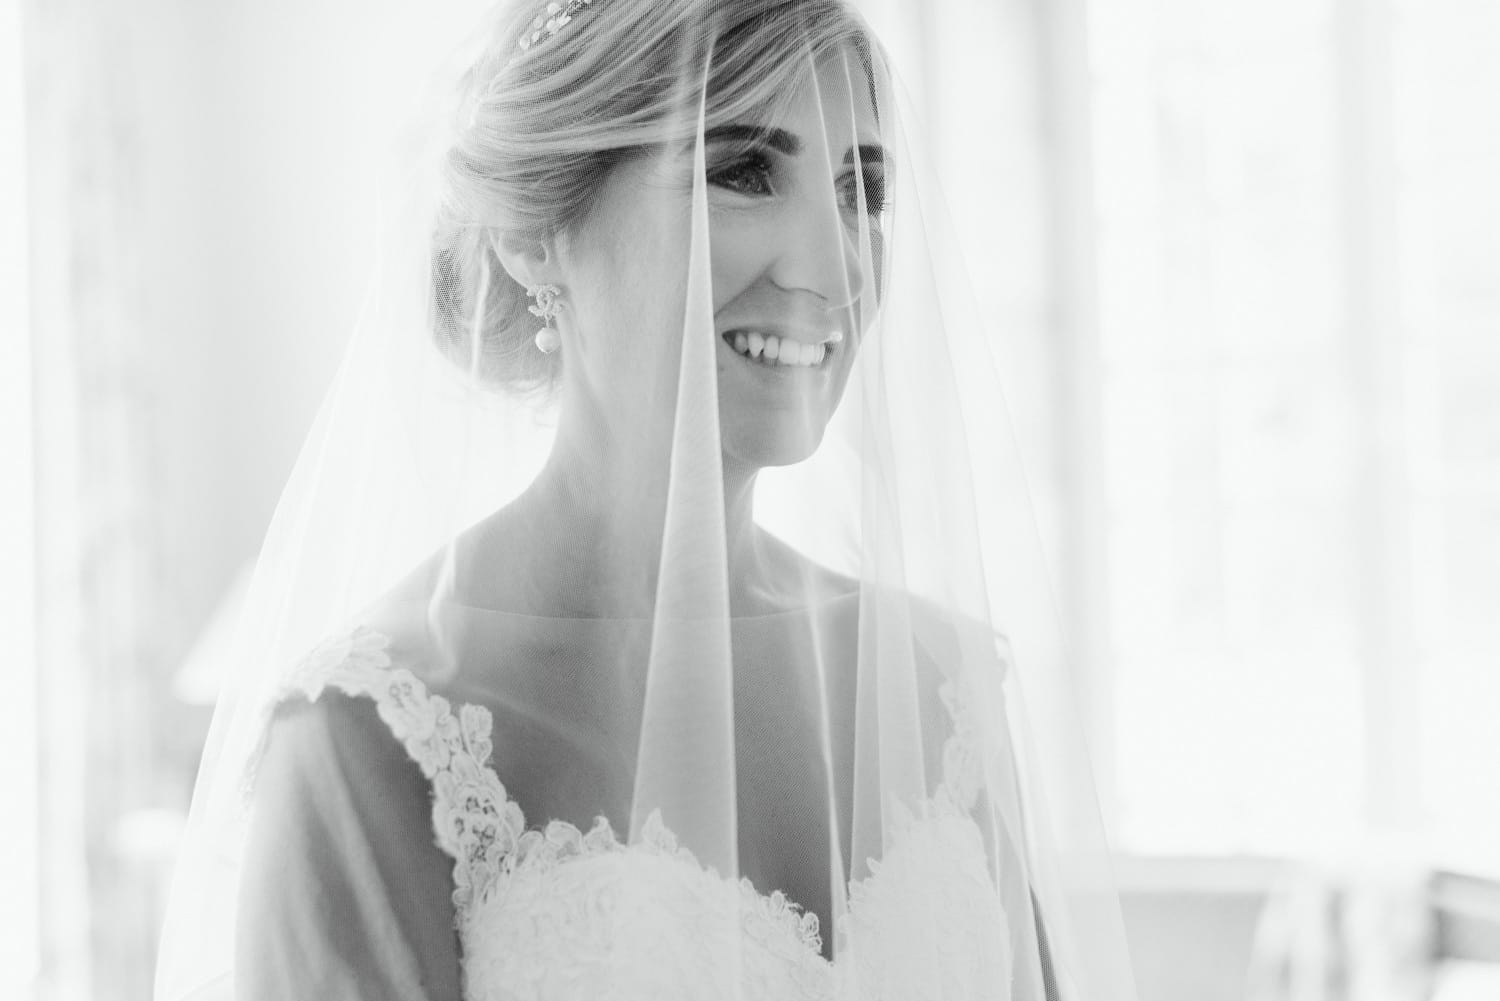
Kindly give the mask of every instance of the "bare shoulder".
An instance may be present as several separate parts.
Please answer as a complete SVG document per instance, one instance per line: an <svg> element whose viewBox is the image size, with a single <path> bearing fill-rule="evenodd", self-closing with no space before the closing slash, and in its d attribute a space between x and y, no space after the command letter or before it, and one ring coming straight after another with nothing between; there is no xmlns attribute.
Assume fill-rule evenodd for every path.
<svg viewBox="0 0 1500 1001"><path fill-rule="evenodd" d="M780 600L788 604L804 605L858 594L859 581L814 560L769 532L762 530L757 537L756 548L761 560L764 581L758 587L767 595L780 596Z"/></svg>
<svg viewBox="0 0 1500 1001"><path fill-rule="evenodd" d="M915 645L931 662L931 666L946 678L955 679L974 671L1004 670L1005 639L987 622L976 616L920 598L909 598L907 604L910 611L911 629Z"/></svg>
<svg viewBox="0 0 1500 1001"><path fill-rule="evenodd" d="M254 779L249 831L243 861L237 925L238 991L251 998L305 996L310 989L319 996L380 997L459 997L459 959L454 927L452 863L436 844L431 825L430 785L368 699L329 687L312 700L296 694L279 702L269 723L264 752Z"/></svg>
<svg viewBox="0 0 1500 1001"><path fill-rule="evenodd" d="M267 810L322 811L339 802L362 813L377 806L381 812L426 817L430 792L424 775L380 716L374 700L329 687L312 700L296 693L281 700L271 714L253 781L253 802L257 813Z"/></svg>

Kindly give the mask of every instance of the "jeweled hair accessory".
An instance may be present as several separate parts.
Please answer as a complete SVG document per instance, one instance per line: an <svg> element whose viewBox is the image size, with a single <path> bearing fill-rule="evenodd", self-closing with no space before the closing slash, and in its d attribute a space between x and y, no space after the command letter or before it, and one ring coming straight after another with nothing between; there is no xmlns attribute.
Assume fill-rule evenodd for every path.
<svg viewBox="0 0 1500 1001"><path fill-rule="evenodd" d="M553 36L572 20L573 16L586 7L590 6L593 0L570 0L566 3L560 3L555 0L550 0L543 13L536 18L518 42L519 47L524 53L543 40Z"/></svg>

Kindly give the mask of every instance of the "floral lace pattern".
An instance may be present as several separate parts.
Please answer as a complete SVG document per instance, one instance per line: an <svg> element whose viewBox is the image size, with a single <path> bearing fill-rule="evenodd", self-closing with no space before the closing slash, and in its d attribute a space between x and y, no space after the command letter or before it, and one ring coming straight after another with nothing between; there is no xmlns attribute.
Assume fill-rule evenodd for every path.
<svg viewBox="0 0 1500 1001"><path fill-rule="evenodd" d="M375 702L377 713L433 785L432 824L440 846L454 859L454 905L460 916L492 890L504 867L514 859L525 828L522 812L488 764L492 751L492 715L484 706L463 705L456 716L446 697L431 694L409 669L393 666L387 650L389 638L362 626L350 636L333 640L315 649L293 675L290 686L313 701L329 686L353 696L368 696Z"/></svg>
<svg viewBox="0 0 1500 1001"><path fill-rule="evenodd" d="M970 816L983 774L962 677L945 679L939 694L955 726L944 746L940 789L914 813L900 809L886 857L870 863L870 874L850 886L850 921L840 926L840 954L856 957L847 967L824 960L817 915L805 912L780 891L762 895L747 878L730 879L701 864L653 811L636 842L625 844L602 815L587 832L561 819L531 830L492 767L492 716L483 705L452 706L442 695L431 694L411 670L392 663L387 636L363 626L318 646L299 666L286 689L314 701L327 688L373 699L379 716L432 784L432 825L439 846L454 859L454 905L465 954L466 996L480 1001L516 997L574 997L579 991L605 997L666 996L675 984L703 985L692 996L800 997L809 999L960 996L964 984L1007 983L1010 959L995 950L1007 940L1004 915L991 892L980 835ZM922 964L902 960L938 942L945 957L956 946L972 961L945 965L941 979L901 977ZM910 902L935 899L941 908L913 908Z"/></svg>
<svg viewBox="0 0 1500 1001"><path fill-rule="evenodd" d="M840 956L850 955L854 960L841 971L838 998L993 998L996 985L1008 984L1012 964L1008 922L997 896L976 890L990 882L978 829L972 821L941 806L925 819L898 809L891 845L881 859L870 861L871 875L851 884L848 920L840 925ZM929 962L934 955L943 957L940 963Z"/></svg>

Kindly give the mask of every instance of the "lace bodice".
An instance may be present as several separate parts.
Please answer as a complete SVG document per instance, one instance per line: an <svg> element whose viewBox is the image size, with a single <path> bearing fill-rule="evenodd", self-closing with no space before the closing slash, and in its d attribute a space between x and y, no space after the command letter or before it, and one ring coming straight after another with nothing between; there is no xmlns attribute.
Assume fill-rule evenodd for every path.
<svg viewBox="0 0 1500 1001"><path fill-rule="evenodd" d="M728 879L698 862L655 813L648 818L637 841L624 843L603 816L587 831L560 819L532 828L492 767L492 719L489 709L431 694L410 667L394 662L388 636L364 626L318 647L298 668L288 689L314 701L329 687L374 701L378 715L432 785L432 827L438 844L453 860L453 901L462 950L465 996L471 1001L574 998L831 999L1008 998L1011 963L1007 920L991 878L973 809L981 773L962 677L948 680L940 691L954 728L943 749L942 778L935 796L902 811L884 857L870 862L870 874L849 885L849 912L838 928L837 960L824 959L816 914L806 913L779 891L763 894L747 879Z"/></svg>

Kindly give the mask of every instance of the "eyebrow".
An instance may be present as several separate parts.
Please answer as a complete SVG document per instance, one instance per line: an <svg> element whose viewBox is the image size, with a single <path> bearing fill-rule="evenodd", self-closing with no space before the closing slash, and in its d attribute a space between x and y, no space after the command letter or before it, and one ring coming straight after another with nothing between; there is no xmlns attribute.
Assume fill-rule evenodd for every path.
<svg viewBox="0 0 1500 1001"><path fill-rule="evenodd" d="M795 156L802 152L803 144L798 137L782 128L745 124L729 124L706 130L704 138L705 144L722 141L736 141L750 145L766 145L784 154Z"/></svg>
<svg viewBox="0 0 1500 1001"><path fill-rule="evenodd" d="M709 129L704 136L705 145L722 141L734 141L749 145L765 145L790 157L802 153L805 144L800 138L782 128L747 124L728 124ZM861 144L845 152L843 164L852 164L857 156L860 163L885 163L885 148L878 144Z"/></svg>
<svg viewBox="0 0 1500 1001"><path fill-rule="evenodd" d="M857 152L859 162L863 164L872 163L885 163L885 147L877 144L861 144L855 149L847 151L843 159L844 165L853 163Z"/></svg>

